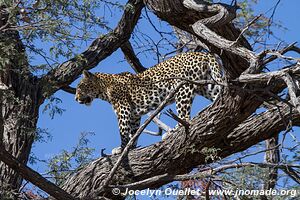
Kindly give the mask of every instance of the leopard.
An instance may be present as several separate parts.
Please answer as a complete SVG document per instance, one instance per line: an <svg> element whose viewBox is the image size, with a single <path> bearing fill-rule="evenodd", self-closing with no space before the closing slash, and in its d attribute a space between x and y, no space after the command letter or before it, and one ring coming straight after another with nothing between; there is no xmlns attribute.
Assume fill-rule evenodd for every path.
<svg viewBox="0 0 300 200"><path fill-rule="evenodd" d="M81 104L90 105L95 98L101 99L110 103L115 111L118 121L119 130L121 138L121 143L120 147L114 148L111 154L120 154L129 141L139 128L142 116L154 110L158 107L171 91L181 84L181 86L175 95L170 99L169 104L176 102L176 106L177 116L181 119L186 121L190 120L191 108L193 100L196 94L203 96L211 101L215 101L221 92L223 87L221 83L225 82L221 61L214 55L209 53L199 52L189 52L175 55L175 56L153 66L140 73L123 72L118 74L98 73L92 73L83 69L83 76L76 88L75 100ZM212 81L207 84L196 84L196 81L208 80ZM136 148L137 143L135 143L132 148Z"/></svg>

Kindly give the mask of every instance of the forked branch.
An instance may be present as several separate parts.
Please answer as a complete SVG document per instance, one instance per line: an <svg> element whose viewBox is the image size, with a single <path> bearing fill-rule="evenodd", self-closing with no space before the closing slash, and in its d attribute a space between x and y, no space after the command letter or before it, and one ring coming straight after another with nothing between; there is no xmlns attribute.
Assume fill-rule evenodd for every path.
<svg viewBox="0 0 300 200"><path fill-rule="evenodd" d="M99 36L96 40L94 40L87 50L78 55L71 59L61 64L40 79L40 81L44 86L43 96L49 96L61 88L66 87L70 84L77 79L84 69L89 69L93 68L98 65L98 63L110 55L121 46L128 41L135 26L139 18L141 11L144 6L142 0L129 0L126 5L123 15L118 24L116 28L112 31L103 36Z"/></svg>

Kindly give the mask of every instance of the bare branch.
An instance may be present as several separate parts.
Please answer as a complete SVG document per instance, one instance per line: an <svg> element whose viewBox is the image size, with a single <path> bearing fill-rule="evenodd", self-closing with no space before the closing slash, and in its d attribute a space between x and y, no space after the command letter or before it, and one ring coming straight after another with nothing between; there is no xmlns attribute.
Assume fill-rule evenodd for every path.
<svg viewBox="0 0 300 200"><path fill-rule="evenodd" d="M203 49L208 50L210 50L208 46L202 42L195 36L174 26L173 28L178 38L179 44L178 43L179 49L177 49L178 54L179 53L182 52L183 48L185 47L189 49L189 51L195 51Z"/></svg>
<svg viewBox="0 0 300 200"><path fill-rule="evenodd" d="M283 55L277 52L268 52L267 54L275 56L279 58L281 58L287 60L293 61L300 62L300 58L296 58L287 56L283 56Z"/></svg>
<svg viewBox="0 0 300 200"><path fill-rule="evenodd" d="M266 64L271 62L278 58L277 54L278 55L282 55L286 53L287 52L291 51L295 51L299 53L300 53L300 50L298 51L299 48L294 45L298 44L295 42L287 46L279 51L276 52L276 55L272 55L268 57L262 61L261 67L265 66ZM259 54L259 57L262 57L266 55L269 51L268 49L267 51L263 51L263 52Z"/></svg>
<svg viewBox="0 0 300 200"><path fill-rule="evenodd" d="M249 29L251 25L259 19L262 15L258 15L260 16L257 16L248 23L243 29L238 37L232 44L232 46L235 46L241 38L245 32Z"/></svg>
<svg viewBox="0 0 300 200"><path fill-rule="evenodd" d="M300 113L300 102L296 95L297 91L296 86L291 76L287 73L285 73L282 77L282 78L285 82L287 86L291 100L297 111Z"/></svg>
<svg viewBox="0 0 300 200"><path fill-rule="evenodd" d="M236 16L236 11L237 7L235 6L231 6L224 4L211 4L201 0L183 0L183 5L187 8L195 10L198 12L205 12L218 13L211 17L203 19L198 21L199 23L204 24L209 27L213 26L215 27L223 25L229 22L235 18Z"/></svg>
<svg viewBox="0 0 300 200"><path fill-rule="evenodd" d="M269 83L272 81L277 80L275 81L280 81L287 73L293 75L299 75L300 71L300 65L296 65L296 66L291 67L272 72L257 74L243 74L235 80L233 82L237 81L241 83L257 83L255 84L261 83L265 83L263 84Z"/></svg>
<svg viewBox="0 0 300 200"><path fill-rule="evenodd" d="M268 23L268 32L267 30L268 34L270 34L271 31L270 30L271 25L273 21L276 10L278 6L281 1L282 0L277 0L277 2L274 7L271 15L269 18Z"/></svg>
<svg viewBox="0 0 300 200"><path fill-rule="evenodd" d="M292 48L293 51L298 53L299 55L300 53L300 48L294 45Z"/></svg>
<svg viewBox="0 0 300 200"><path fill-rule="evenodd" d="M300 184L300 177L298 173L291 167L287 166L286 168L282 168L283 171L296 182L299 184Z"/></svg>
<svg viewBox="0 0 300 200"><path fill-rule="evenodd" d="M62 87L61 89L66 92L71 94L75 94L76 92L76 88L74 88L70 86L64 86L66 87Z"/></svg>
<svg viewBox="0 0 300 200"><path fill-rule="evenodd" d="M159 117L161 113L159 114L155 117L154 118L152 121L160 128L158 129L161 129L167 132L171 130L172 128L167 125L159 119ZM148 113L147 116L149 116L152 114Z"/></svg>
<svg viewBox="0 0 300 200"><path fill-rule="evenodd" d="M128 63L129 63L136 73L139 73L144 71L148 68L143 67L139 60L136 56L132 47L131 43L128 41L121 46L122 53L123 52Z"/></svg>
<svg viewBox="0 0 300 200"><path fill-rule="evenodd" d="M142 132L150 135L153 135L153 136L161 136L162 135L162 132L160 131L160 132L153 132L153 131L150 131L145 129L143 132ZM160 130L162 130L160 129Z"/></svg>
<svg viewBox="0 0 300 200"><path fill-rule="evenodd" d="M166 113L166 115L170 117L182 125L187 129L188 129L190 125L188 121L184 121L186 120L180 118L170 109L168 109Z"/></svg>
<svg viewBox="0 0 300 200"><path fill-rule="evenodd" d="M254 66L258 59L254 52L251 51L246 48L238 46L237 47L233 46L232 47L233 42L226 39L218 35L214 32L212 31L203 24L201 22L196 22L192 27L196 34L201 37L205 40L208 41L215 46L219 48L224 50L229 51L249 61L255 64L253 64Z"/></svg>
<svg viewBox="0 0 300 200"><path fill-rule="evenodd" d="M270 149L265 152L265 163L270 163L276 165L280 162L280 156L278 140L278 135L275 136L267 140L266 141L266 149ZM268 176L267 180L265 180L263 187L263 189L267 190L270 189L274 189L276 185L278 177L278 168L274 167L269 167L268 170Z"/></svg>
<svg viewBox="0 0 300 200"><path fill-rule="evenodd" d="M271 151L279 147L281 145L279 144L273 147L262 150L261 150L251 153L241 156L233 160L226 162L227 163L232 163L238 161L243 161L241 160L247 157L259 154L267 151Z"/></svg>

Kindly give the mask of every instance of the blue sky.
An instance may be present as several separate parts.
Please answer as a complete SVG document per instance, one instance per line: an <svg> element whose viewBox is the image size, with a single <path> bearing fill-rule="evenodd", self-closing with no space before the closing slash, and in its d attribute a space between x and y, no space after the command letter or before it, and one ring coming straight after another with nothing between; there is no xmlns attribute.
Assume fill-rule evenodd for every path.
<svg viewBox="0 0 300 200"><path fill-rule="evenodd" d="M33 152L39 159L48 159L55 155L64 149L69 150L76 145L81 132L93 132L96 134L90 137L91 142L90 146L96 149L95 153L95 157L100 157L100 149L105 148L108 155L113 148L120 145L120 137L118 131L117 119L110 104L101 100L95 100L92 105L88 107L77 103L74 99L74 95L59 91L54 95L62 100L62 104L57 105L65 110L62 115L56 115L54 119L51 119L48 114L40 113L38 127L48 129L52 136L52 140L45 143L36 143L33 148ZM299 35L300 31L299 23L300 17L299 9L300 5L300 0L282 0L277 9L274 17L275 21L280 20L283 26L289 29L285 31L277 30L273 30L277 36L288 42L300 41ZM119 49L109 57L101 62L92 72L100 72L117 73L127 71L133 71L125 61L122 53ZM277 0L265 0L259 2L255 9L255 14L264 13L268 10L273 7ZM197 97L194 102L193 106L192 115L193 116L210 103L202 97ZM139 145L144 146L152 144L162 139L159 137L143 134L139 140ZM156 63L152 56L141 57L142 65L149 67ZM145 30L149 29L148 33L154 37L160 37L151 28L149 25L144 22L139 24L140 28ZM35 169L42 173L47 169L41 162L32 166ZM162 120L172 127L175 125L175 122L164 115ZM152 125L148 129L156 132L157 128ZM175 112L174 104L171 107ZM78 80L72 85L76 86ZM82 46L83 51L87 46ZM165 26L165 23L161 23L161 26ZM295 134L299 131L295 129ZM269 38L273 42L273 38ZM272 14L269 11L268 15ZM116 22L118 18L116 17Z"/></svg>

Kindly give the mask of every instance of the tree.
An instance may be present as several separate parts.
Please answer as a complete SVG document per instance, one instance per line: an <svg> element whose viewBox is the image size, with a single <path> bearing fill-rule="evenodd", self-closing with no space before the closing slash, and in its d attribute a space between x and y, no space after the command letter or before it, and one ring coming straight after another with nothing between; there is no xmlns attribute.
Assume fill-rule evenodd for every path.
<svg viewBox="0 0 300 200"><path fill-rule="evenodd" d="M287 173L295 182L300 183L298 172L299 166L292 163L279 163L279 158L271 159L278 151L278 134L287 128L286 120L292 121L294 126L299 124L299 104L298 93L299 59L283 55L292 51L300 54L300 49L294 44L287 45L276 50L266 49L258 53L254 51L249 43L251 36L257 36L263 33L253 32L252 25L267 30L271 21L262 16L253 17L238 29L232 22L236 18L237 4L210 3L199 0L168 0L154 1L129 0L124 7L124 12L116 27L112 30L92 14L101 5L94 1L76 1L72 3L61 1L44 1L38 0L34 2L10 1L1 1L0 16L0 29L1 67L0 71L1 95L1 130L0 135L1 142L0 185L3 197L6 190L19 190L24 177L57 199L68 199L81 198L94 199L98 196L114 199L124 197L114 195L111 188L128 188L135 189L156 188L173 181L209 177L227 169L250 167L270 168L270 176L264 187L273 188L277 178L277 170L280 169ZM191 50L207 50L220 56L228 81L220 98L210 106L203 110L189 123L180 126L165 140L145 148L132 150L127 155L124 151L122 156L105 156L90 163L67 178L60 188L51 183L25 165L28 161L31 148L37 133L38 112L43 102L60 89L74 94L74 88L68 86L76 80L84 69L92 69L120 47L128 61L137 72L145 70L133 50L130 39L132 33L145 6L159 18L175 28L170 37L176 33L178 38L177 46L173 44L176 51ZM213 169L200 169L196 175L186 175L200 165L211 164L270 138L265 163L232 163ZM58 48L50 48L57 57L64 56L69 58L65 63L48 63L47 68L43 66L31 67L26 49L42 55L47 59L43 51L33 45L36 40L52 41L54 37ZM97 36L88 49L74 56L72 50L74 38L88 39L72 33L73 29L69 27L73 23L82 23L84 34L94 25L111 31L106 34ZM291 64L276 71L264 72L265 66L278 59L288 60ZM262 103L276 99L276 103L271 102L267 110L257 115L253 115ZM279 96L284 90L288 90L288 97L284 99ZM47 73L41 73L38 67L42 67ZM145 123L137 134L142 133ZM62 29L62 24L68 27ZM162 32L161 37L166 37ZM207 185L211 184L210 178ZM247 19L247 15L242 19Z"/></svg>

